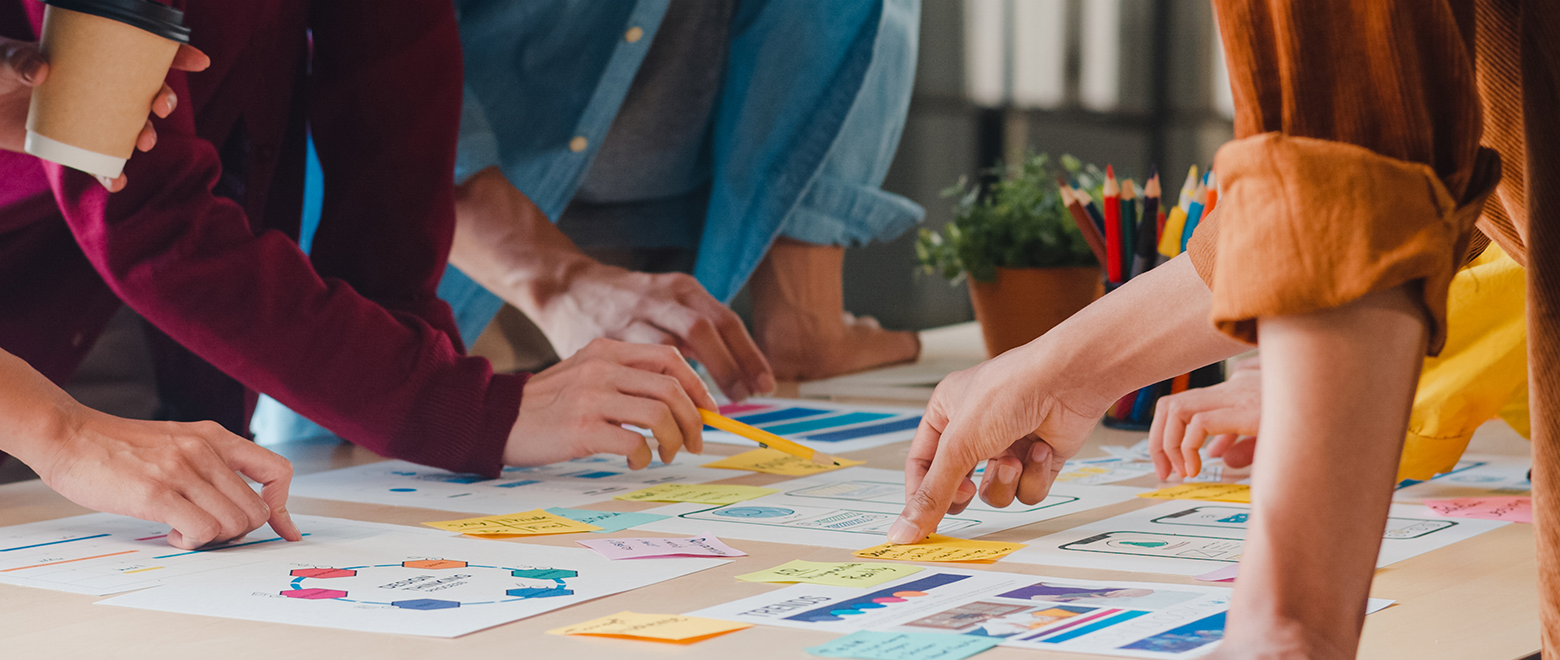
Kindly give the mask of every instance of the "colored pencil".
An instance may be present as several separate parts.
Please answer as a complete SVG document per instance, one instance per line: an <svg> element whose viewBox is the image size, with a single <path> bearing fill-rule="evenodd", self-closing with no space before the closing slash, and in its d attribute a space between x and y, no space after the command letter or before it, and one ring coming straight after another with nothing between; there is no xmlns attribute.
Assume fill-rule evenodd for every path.
<svg viewBox="0 0 1560 660"><path fill-rule="evenodd" d="M1101 212L1094 200L1091 193L1083 188L1077 181L1072 181L1071 187L1074 195L1083 206L1087 214L1095 225L1101 236L1104 237L1105 227L1103 217Z"/></svg>
<svg viewBox="0 0 1560 660"><path fill-rule="evenodd" d="M1119 197L1120 189L1114 174L1112 166L1108 164L1106 170L1106 176L1102 191L1104 219L1104 231L1107 259L1106 271L1108 280L1113 283L1122 282L1121 252L1122 238L1121 234Z"/></svg>
<svg viewBox="0 0 1560 660"><path fill-rule="evenodd" d="M1183 243L1182 239L1184 227L1192 196L1198 184L1197 168L1194 164L1189 169L1186 182L1183 184L1177 206L1170 210L1159 243L1159 253L1168 258L1177 256L1183 249Z"/></svg>
<svg viewBox="0 0 1560 660"><path fill-rule="evenodd" d="M1180 248L1184 252L1203 214L1207 195L1206 185L1200 183L1194 193L1191 205L1188 211L1182 236Z"/></svg>
<svg viewBox="0 0 1560 660"><path fill-rule="evenodd" d="M756 442L762 447L770 448L805 459L817 464L838 466L839 464L832 456L813 450L769 432L723 416L717 413L701 408L699 412L704 423L712 427L729 432Z"/></svg>
<svg viewBox="0 0 1560 660"><path fill-rule="evenodd" d="M1217 184L1217 176L1211 168L1205 175L1204 183L1207 187L1207 197L1203 217L1207 217L1211 215L1216 205L1218 197Z"/></svg>
<svg viewBox="0 0 1560 660"><path fill-rule="evenodd" d="M1076 198L1076 194L1065 182L1059 178L1059 191L1064 205L1068 210L1097 260L1103 266L1106 262L1105 246L1102 238L1081 204Z"/></svg>
<svg viewBox="0 0 1560 660"><path fill-rule="evenodd" d="M1191 197L1200 181L1197 165L1192 165L1189 169L1187 177L1183 184L1178 200L1177 205L1184 210L1188 209L1191 201Z"/></svg>
<svg viewBox="0 0 1560 660"><path fill-rule="evenodd" d="M1145 185L1143 215L1137 226L1133 242L1133 255L1132 266L1129 278L1138 276L1154 267L1158 235L1160 190L1157 174L1153 174Z"/></svg>
<svg viewBox="0 0 1560 660"><path fill-rule="evenodd" d="M1135 240L1137 212L1137 198L1135 182L1131 178L1123 180L1120 201L1120 225L1121 237L1120 254L1121 268L1120 279L1124 282L1131 278L1131 266L1135 252Z"/></svg>

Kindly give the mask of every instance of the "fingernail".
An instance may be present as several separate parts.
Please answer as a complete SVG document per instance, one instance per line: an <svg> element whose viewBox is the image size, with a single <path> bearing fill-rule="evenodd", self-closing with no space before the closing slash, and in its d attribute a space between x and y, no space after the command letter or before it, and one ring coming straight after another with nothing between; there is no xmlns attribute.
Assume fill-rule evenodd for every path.
<svg viewBox="0 0 1560 660"><path fill-rule="evenodd" d="M999 467L997 476L999 481L1005 484L1009 484L1015 482L1021 471L1019 467L1004 464Z"/></svg>
<svg viewBox="0 0 1560 660"><path fill-rule="evenodd" d="M975 494L973 491L969 492L964 492L962 489L955 493L955 500L957 503L962 505L967 503L972 500Z"/></svg>
<svg viewBox="0 0 1560 660"><path fill-rule="evenodd" d="M102 186L107 190L112 191L112 186L113 180L105 176L99 175L95 177Z"/></svg>
<svg viewBox="0 0 1560 660"><path fill-rule="evenodd" d="M1036 463L1047 462L1051 458L1052 450L1048 444L1041 442L1033 445L1030 451L1030 461Z"/></svg>
<svg viewBox="0 0 1560 660"><path fill-rule="evenodd" d="M746 387L740 384L734 384L731 389L733 390L727 395L735 402L747 399L750 395Z"/></svg>
<svg viewBox="0 0 1560 660"><path fill-rule="evenodd" d="M771 374L765 373L759 376L758 381L757 390L761 393L767 394L775 391L777 387L777 381Z"/></svg>
<svg viewBox="0 0 1560 660"><path fill-rule="evenodd" d="M170 113L176 108L177 102L177 98L176 94L169 94L166 98L167 105Z"/></svg>
<svg viewBox="0 0 1560 660"><path fill-rule="evenodd" d="M890 543L899 544L908 544L913 543L919 540L919 531L916 526L901 517L893 524L888 532L887 537Z"/></svg>

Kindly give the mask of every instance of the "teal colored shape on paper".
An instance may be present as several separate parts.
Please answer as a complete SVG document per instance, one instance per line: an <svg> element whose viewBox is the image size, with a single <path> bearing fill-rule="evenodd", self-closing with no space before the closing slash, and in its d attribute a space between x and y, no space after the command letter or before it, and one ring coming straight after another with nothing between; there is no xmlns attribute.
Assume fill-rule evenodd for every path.
<svg viewBox="0 0 1560 660"><path fill-rule="evenodd" d="M902 633L861 631L836 639L830 643L805 649L810 655L834 658L857 658L867 660L959 660L985 651L998 645L1001 639L966 635L926 633Z"/></svg>
<svg viewBox="0 0 1560 660"><path fill-rule="evenodd" d="M663 515L634 512L613 512L555 507L545 510L549 513L603 528L594 533L606 533L620 531L657 521L669 517Z"/></svg>

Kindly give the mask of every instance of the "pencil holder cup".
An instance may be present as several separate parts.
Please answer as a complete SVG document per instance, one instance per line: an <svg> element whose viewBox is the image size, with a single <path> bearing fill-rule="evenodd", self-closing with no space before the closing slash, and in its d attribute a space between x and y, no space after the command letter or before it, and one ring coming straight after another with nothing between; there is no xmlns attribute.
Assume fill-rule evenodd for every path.
<svg viewBox="0 0 1560 660"><path fill-rule="evenodd" d="M1188 373L1144 387L1123 397L1110 407L1103 419L1104 426L1115 429L1134 431L1146 431L1150 429L1156 404L1160 398L1189 389L1214 385L1223 382L1225 378L1223 361L1199 368Z"/></svg>

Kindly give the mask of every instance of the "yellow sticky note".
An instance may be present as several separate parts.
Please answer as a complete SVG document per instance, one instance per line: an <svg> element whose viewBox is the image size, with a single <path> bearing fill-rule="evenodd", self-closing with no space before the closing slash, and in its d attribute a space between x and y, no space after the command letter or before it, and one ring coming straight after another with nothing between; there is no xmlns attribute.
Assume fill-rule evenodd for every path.
<svg viewBox="0 0 1560 660"><path fill-rule="evenodd" d="M421 524L436 528L471 535L487 536L514 535L542 535L597 531L599 527L537 509L525 512L456 520L427 522Z"/></svg>
<svg viewBox="0 0 1560 660"><path fill-rule="evenodd" d="M1160 499L1176 499L1244 503L1250 503L1250 489L1248 485L1225 483L1194 483L1178 485L1140 494L1137 497Z"/></svg>
<svg viewBox="0 0 1560 660"><path fill-rule="evenodd" d="M909 565L856 562L813 562L801 560L795 560L767 570L738 576L737 579L750 582L807 583L833 586L870 587L919 572L923 568Z"/></svg>
<svg viewBox="0 0 1560 660"><path fill-rule="evenodd" d="M855 556L870 559L881 559L903 561L947 562L991 561L1023 548L1025 544L960 539L933 534L918 543L899 545L888 543L853 552Z"/></svg>
<svg viewBox="0 0 1560 660"><path fill-rule="evenodd" d="M546 634L561 635L587 635L622 638L644 639L684 644L699 641L738 630L749 628L751 624L666 614L647 614L624 611L613 615L566 627L549 630Z"/></svg>
<svg viewBox="0 0 1560 660"><path fill-rule="evenodd" d="M834 457L839 466L824 465L770 448L760 448L702 465L701 467L742 470L790 476L804 476L851 466L863 464L865 462Z"/></svg>
<svg viewBox="0 0 1560 660"><path fill-rule="evenodd" d="M614 499L631 501L672 502L687 502L722 505L735 503L779 492L777 489L735 485L662 484L617 496Z"/></svg>

